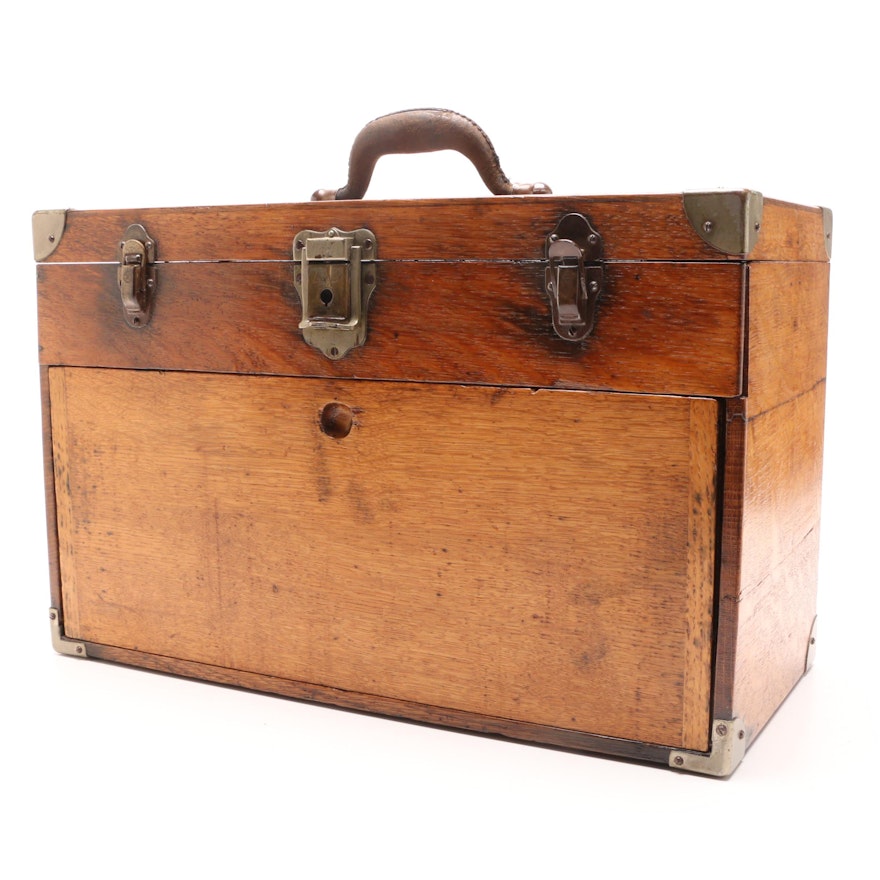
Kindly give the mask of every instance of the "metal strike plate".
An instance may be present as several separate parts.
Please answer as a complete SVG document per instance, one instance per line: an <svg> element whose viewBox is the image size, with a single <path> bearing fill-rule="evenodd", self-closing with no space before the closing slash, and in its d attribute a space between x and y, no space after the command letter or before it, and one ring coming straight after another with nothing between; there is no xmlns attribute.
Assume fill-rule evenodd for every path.
<svg viewBox="0 0 880 880"><path fill-rule="evenodd" d="M545 291L550 301L553 326L557 335L566 341L579 342L590 334L595 323L597 304L604 285L604 270L602 264L602 238L583 214L570 213L561 218L554 230L547 237L545 244L547 267L545 271Z"/></svg>
<svg viewBox="0 0 880 880"><path fill-rule="evenodd" d="M713 721L712 732L711 749L709 753L675 750L669 754L669 767L717 777L728 777L741 762L746 750L747 740L745 728L740 719L717 719Z"/></svg>
<svg viewBox="0 0 880 880"><path fill-rule="evenodd" d="M155 295L156 275L154 263L156 247L153 239L149 236L144 227L134 223L127 228L119 244L119 266L117 274L119 291L123 308L123 314L127 325L135 329L143 328L151 319Z"/></svg>
<svg viewBox="0 0 880 880"><path fill-rule="evenodd" d="M293 244L293 255L296 262L294 284L302 304L302 319L299 325L305 341L333 360L340 359L354 348L364 344L367 333L367 311L370 298L376 286L376 271L377 245L375 235L368 229L345 231L335 227L325 231L304 230L296 235Z"/></svg>

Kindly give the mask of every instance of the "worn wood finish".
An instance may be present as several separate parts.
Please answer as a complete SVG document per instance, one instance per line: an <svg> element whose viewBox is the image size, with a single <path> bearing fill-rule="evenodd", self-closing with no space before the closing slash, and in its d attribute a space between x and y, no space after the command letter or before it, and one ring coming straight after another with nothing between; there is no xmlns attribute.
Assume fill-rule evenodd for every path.
<svg viewBox="0 0 880 880"><path fill-rule="evenodd" d="M827 263L829 259L821 208L798 205L771 199L764 199L760 234L753 250L748 256L750 261L799 261Z"/></svg>
<svg viewBox="0 0 880 880"><path fill-rule="evenodd" d="M516 261L544 259L544 242L562 215L571 212L587 213L603 237L608 260L726 260L725 256L704 243L687 223L680 194L621 198L539 196L441 200L321 202L279 205L68 212L66 229L58 249L47 259L52 262L111 262L117 259L118 238L130 223L144 224L157 243L157 258L162 261L221 260L290 260L294 235L303 229L370 228L378 240L378 256L383 260Z"/></svg>
<svg viewBox="0 0 880 880"><path fill-rule="evenodd" d="M314 202L278 205L68 212L66 229L57 250L46 259L51 262L113 262L117 259L118 238L131 223L144 224L157 243L157 257L162 261L290 260L293 237L302 229L369 228L377 235L381 260L543 260L544 241L562 215L570 212L587 213L602 236L607 260L726 261L732 259L701 240L686 219L681 194L616 197L519 196L445 200ZM827 260L820 211L767 199L764 203L761 235L750 259Z"/></svg>
<svg viewBox="0 0 880 880"><path fill-rule="evenodd" d="M782 262L749 264L748 312L747 397L729 402L726 431L715 699L715 717L742 717L751 736L756 735L801 676L816 607L817 574L816 553L819 524L824 421L828 288L828 264Z"/></svg>
<svg viewBox="0 0 880 880"><path fill-rule="evenodd" d="M731 522L740 524L730 548L735 575L721 584L721 627L735 632L735 639L726 633L719 647L719 668L724 694L734 714L744 719L751 736L759 731L804 672L810 631L816 611L817 572L816 559L819 525L825 383L751 419L748 414L733 423L741 439L739 517L731 511Z"/></svg>
<svg viewBox="0 0 880 880"><path fill-rule="evenodd" d="M814 263L776 262L749 264L749 311L748 394L750 415L755 416L810 390L825 379L828 319L829 263Z"/></svg>
<svg viewBox="0 0 880 880"><path fill-rule="evenodd" d="M745 398L737 398L724 402L722 409L723 427L722 443L723 469L720 475L721 502L719 506L721 513L720 521L716 581L718 590L716 644L714 671L713 718L729 719L734 718L733 693L739 618L738 611L743 553L742 535L746 432Z"/></svg>
<svg viewBox="0 0 880 880"><path fill-rule="evenodd" d="M711 396L736 395L741 388L744 267L738 264L685 265L672 263L614 264L607 267L607 285L593 335L575 345L554 335L540 265L504 263L383 264L369 314L369 335L365 346L336 362L304 343L298 326L302 312L293 292L291 265L271 263L175 264L160 268L157 305L150 325L138 331L124 325L113 266L42 266L38 269L41 363L146 369L187 370L551 387L555 386Z"/></svg>
<svg viewBox="0 0 880 880"><path fill-rule="evenodd" d="M417 385L58 368L51 370L52 405L60 421L54 437L59 511L68 511L61 548L67 632L71 637L184 660L465 712L676 747L706 748L709 718L716 421L714 400L529 390ZM355 420L349 436L334 440L321 430L319 413L332 400L349 406Z"/></svg>
<svg viewBox="0 0 880 880"><path fill-rule="evenodd" d="M816 601L819 531L815 527L803 539L781 565L771 570L764 580L744 591L737 608L739 622L734 675L733 705L735 714L745 721L749 738L753 739L765 725L806 671L806 660L812 626L816 613Z"/></svg>
<svg viewBox="0 0 880 880"><path fill-rule="evenodd" d="M350 710L388 715L426 724L459 728L467 731L553 746L565 749L592 752L634 760L667 764L670 748L637 741L598 736L587 733L426 705L340 690L335 688L252 673L87 642L88 657L141 667L155 671L330 705Z"/></svg>
<svg viewBox="0 0 880 880"><path fill-rule="evenodd" d="M825 386L824 381L810 391L747 421L744 492L743 505L747 514L743 526L743 545L755 551L744 555L741 577L741 593L762 582L790 556L809 532L817 528L819 522L824 420Z"/></svg>
<svg viewBox="0 0 880 880"><path fill-rule="evenodd" d="M703 242L686 221L681 195L634 197L515 197L407 202L356 202L69 213L60 246L38 269L52 603L62 605L66 634L88 642L91 656L353 708L586 750L665 762L671 748L706 750L711 719L741 718L751 741L801 676L815 608L829 271L821 210L765 199L760 236L749 258L726 256ZM302 341L290 248L296 231L370 227L379 241L378 287L370 308L367 345L334 363ZM574 347L553 335L543 284L544 241L562 213L587 213L604 238L606 282L593 335ZM159 286L153 321L140 332L124 325L116 282L118 236L131 223L143 223L157 241Z"/></svg>
<svg viewBox="0 0 880 880"><path fill-rule="evenodd" d="M47 528L48 563L50 586L50 599L52 607L60 608L62 603L58 545L59 541L55 488L55 475L53 457L52 411L50 397L48 367L40 367L40 378L42 409L42 429L45 509Z"/></svg>

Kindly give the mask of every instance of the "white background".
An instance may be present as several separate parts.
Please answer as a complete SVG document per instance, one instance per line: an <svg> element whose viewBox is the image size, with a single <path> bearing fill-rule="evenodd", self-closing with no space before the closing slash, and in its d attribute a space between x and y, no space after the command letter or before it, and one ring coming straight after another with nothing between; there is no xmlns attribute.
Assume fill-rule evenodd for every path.
<svg viewBox="0 0 880 880"><path fill-rule="evenodd" d="M19 878L58 872L65 877L534 877L876 876L877 814L876 632L878 624L876 423L878 179L876 34L851 3L666 3L392 4L379 0L316 3L40 2L4 11L0 65L2 157L0 201L2 412L2 703L0 707L0 876ZM728 782L407 724L54 655L49 646L34 274L29 220L33 209L134 207L303 201L317 188L342 185L354 134L377 114L418 106L450 107L475 119L489 133L512 180L548 182L559 195L665 192L718 187L758 189L767 196L832 207L835 217L817 662ZM485 192L473 169L457 154L382 159L368 197L469 196Z"/></svg>

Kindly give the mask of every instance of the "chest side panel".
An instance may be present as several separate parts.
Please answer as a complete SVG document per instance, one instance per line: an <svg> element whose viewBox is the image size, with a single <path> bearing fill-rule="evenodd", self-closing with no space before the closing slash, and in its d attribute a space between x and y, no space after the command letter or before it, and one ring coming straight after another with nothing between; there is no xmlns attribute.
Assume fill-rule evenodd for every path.
<svg viewBox="0 0 880 880"><path fill-rule="evenodd" d="M717 416L714 400L575 392L61 368L50 369L50 382L63 601L67 634L72 638L388 698L677 747L706 748L711 671ZM321 420L327 404L337 404L335 418Z"/></svg>

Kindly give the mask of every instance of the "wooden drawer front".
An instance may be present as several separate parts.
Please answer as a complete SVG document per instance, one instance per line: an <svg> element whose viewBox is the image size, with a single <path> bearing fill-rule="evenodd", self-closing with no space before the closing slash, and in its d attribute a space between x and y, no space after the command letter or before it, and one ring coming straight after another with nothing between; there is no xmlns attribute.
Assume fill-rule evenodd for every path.
<svg viewBox="0 0 880 880"><path fill-rule="evenodd" d="M717 426L717 404L714 400L599 393L54 367L49 374L62 595L67 636L91 642L398 700L675 747L706 749L710 716ZM335 439L322 430L321 413L334 401L350 409L353 421L349 435Z"/></svg>

